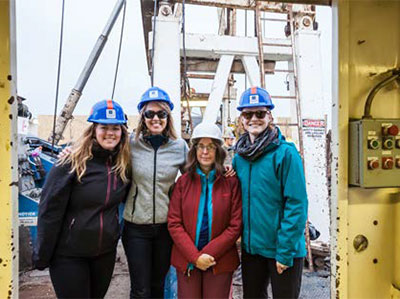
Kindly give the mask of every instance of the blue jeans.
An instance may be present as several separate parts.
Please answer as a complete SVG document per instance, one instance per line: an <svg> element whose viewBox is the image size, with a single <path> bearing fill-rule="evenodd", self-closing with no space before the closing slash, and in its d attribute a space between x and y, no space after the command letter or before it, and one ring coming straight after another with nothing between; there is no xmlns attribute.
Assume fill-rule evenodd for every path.
<svg viewBox="0 0 400 299"><path fill-rule="evenodd" d="M131 287L130 298L164 298L164 285L165 277L169 269L171 255L172 241L167 228L167 224L157 224L141 225L135 224L125 221L123 230L122 239L123 244L127 258L131 283Z"/></svg>

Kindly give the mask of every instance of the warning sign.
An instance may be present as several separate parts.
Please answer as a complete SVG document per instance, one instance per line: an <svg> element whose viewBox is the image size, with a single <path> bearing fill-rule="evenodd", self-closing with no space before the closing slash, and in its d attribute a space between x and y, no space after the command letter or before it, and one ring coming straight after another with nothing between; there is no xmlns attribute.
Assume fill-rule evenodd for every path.
<svg viewBox="0 0 400 299"><path fill-rule="evenodd" d="M324 119L303 119L302 123L304 136L308 137L317 138L325 138L325 129L326 125Z"/></svg>

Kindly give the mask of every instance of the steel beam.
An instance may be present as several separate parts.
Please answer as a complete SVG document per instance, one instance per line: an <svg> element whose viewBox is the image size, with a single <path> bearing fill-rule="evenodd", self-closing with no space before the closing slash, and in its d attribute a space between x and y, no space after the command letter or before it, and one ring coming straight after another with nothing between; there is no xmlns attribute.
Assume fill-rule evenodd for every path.
<svg viewBox="0 0 400 299"><path fill-rule="evenodd" d="M227 36L227 35L222 36L207 34L186 33L186 53L187 57L192 57L214 59L218 59L222 55L241 55L258 57L258 43L256 37ZM269 44L263 46L264 52L264 59L268 61L288 61L292 59L292 55L290 46L291 42L289 39L264 38L264 42ZM183 49L181 45L181 55L183 55Z"/></svg>
<svg viewBox="0 0 400 299"><path fill-rule="evenodd" d="M228 79L231 69L234 58L234 55L223 55L220 60L215 77L211 88L211 92L209 98L209 102L205 111L203 119L204 122L209 122L214 123L216 122L222 101L223 96L225 91Z"/></svg>
<svg viewBox="0 0 400 299"><path fill-rule="evenodd" d="M198 5L219 7L226 8L247 9L254 10L257 2L262 2L260 6L260 10L264 11L279 12L287 12L287 3L301 4L310 5L320 5L331 6L331 0L283 0L279 2L272 2L264 0L255 1L253 0L186 0L185 3L190 4ZM182 2L182 0L178 0L175 2Z"/></svg>
<svg viewBox="0 0 400 299"><path fill-rule="evenodd" d="M187 61L188 72L208 72L215 73L217 69L218 65L218 60L212 59L189 58ZM232 73L245 73L246 69L240 59L234 59L231 70ZM264 61L264 66L267 74L272 74L276 71L275 68L275 61ZM258 69L258 64L256 60L257 67Z"/></svg>
<svg viewBox="0 0 400 299"><path fill-rule="evenodd" d="M173 14L165 16L160 12L156 20L156 33L155 40L154 63L154 85L166 90L174 104L174 109L172 113L174 120L174 124L177 134L181 137L181 105L180 101L181 97L180 82L180 53L179 55L181 37L180 30L180 18L175 17ZM151 47L152 45L152 32L149 41Z"/></svg>
<svg viewBox="0 0 400 299"><path fill-rule="evenodd" d="M249 81L250 86L260 86L260 78L259 65L255 57L253 56L242 56L241 59L247 75L247 77Z"/></svg>

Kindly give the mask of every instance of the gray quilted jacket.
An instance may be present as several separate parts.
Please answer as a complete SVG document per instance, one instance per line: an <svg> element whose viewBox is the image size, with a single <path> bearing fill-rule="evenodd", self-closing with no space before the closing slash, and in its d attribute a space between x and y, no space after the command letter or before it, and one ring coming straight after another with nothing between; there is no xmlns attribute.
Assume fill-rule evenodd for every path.
<svg viewBox="0 0 400 299"><path fill-rule="evenodd" d="M152 146L143 140L142 136L136 141L134 137L132 133L130 142L131 148L132 170L132 185L125 204L124 217L125 220L136 224L159 224L167 222L167 217L169 201L168 191L175 181L179 170L183 170L186 160L188 149L186 142L182 139L173 140L169 139L167 143L160 146L156 152Z"/></svg>

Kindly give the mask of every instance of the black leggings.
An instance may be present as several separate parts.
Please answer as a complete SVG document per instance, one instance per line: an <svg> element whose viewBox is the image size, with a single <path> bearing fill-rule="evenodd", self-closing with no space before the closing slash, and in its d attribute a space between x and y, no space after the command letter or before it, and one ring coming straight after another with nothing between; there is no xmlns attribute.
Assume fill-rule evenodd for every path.
<svg viewBox="0 0 400 299"><path fill-rule="evenodd" d="M108 290L114 268L115 262L116 250L96 257L73 257L56 255L52 260L49 268L50 272L50 275L57 298L103 298Z"/></svg>
<svg viewBox="0 0 400 299"><path fill-rule="evenodd" d="M131 282L131 287L130 298L164 298L164 285L165 277L169 269L172 244L172 240L167 229L167 224L139 225L125 221L123 231L122 240L127 258Z"/></svg>
<svg viewBox="0 0 400 299"><path fill-rule="evenodd" d="M262 256L249 254L243 248L242 253L242 268L243 290L243 298L268 298L267 293L267 287L270 279L271 281L272 293L274 299L279 298L298 298L300 293L303 263L303 258L294 258L293 262L293 266L285 270L282 274L278 274L276 267L276 260L271 258L266 258Z"/></svg>

